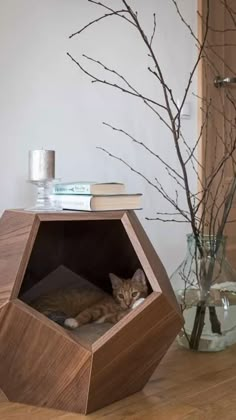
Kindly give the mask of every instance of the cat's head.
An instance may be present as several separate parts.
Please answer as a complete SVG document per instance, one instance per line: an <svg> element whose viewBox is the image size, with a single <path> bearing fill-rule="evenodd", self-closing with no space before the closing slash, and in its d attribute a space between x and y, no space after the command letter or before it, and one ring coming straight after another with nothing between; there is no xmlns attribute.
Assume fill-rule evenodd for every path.
<svg viewBox="0 0 236 420"><path fill-rule="evenodd" d="M142 269L137 269L132 278L127 279L123 279L119 277L112 273L109 274L110 279L112 284L113 292L113 296L117 303L124 309L132 308L132 306L137 300L141 298L145 298L148 294L148 288L146 280L145 275Z"/></svg>

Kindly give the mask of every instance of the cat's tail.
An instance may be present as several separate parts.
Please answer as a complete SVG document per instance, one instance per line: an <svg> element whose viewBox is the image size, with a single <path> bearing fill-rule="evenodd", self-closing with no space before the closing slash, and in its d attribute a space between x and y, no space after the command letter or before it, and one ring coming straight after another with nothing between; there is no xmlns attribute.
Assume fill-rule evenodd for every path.
<svg viewBox="0 0 236 420"><path fill-rule="evenodd" d="M68 317L64 312L56 311L55 312L45 313L46 316L53 321L60 325L69 329L76 329L79 325L76 319L71 317L68 318Z"/></svg>
<svg viewBox="0 0 236 420"><path fill-rule="evenodd" d="M67 318L66 314L62 312L58 311L54 312L46 313L44 313L48 318L60 325L64 326L65 322Z"/></svg>

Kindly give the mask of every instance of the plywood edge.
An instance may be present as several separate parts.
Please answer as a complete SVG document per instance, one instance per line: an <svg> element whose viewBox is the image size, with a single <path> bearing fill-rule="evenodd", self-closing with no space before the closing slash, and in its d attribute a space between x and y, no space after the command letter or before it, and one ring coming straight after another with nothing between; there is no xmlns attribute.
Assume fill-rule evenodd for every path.
<svg viewBox="0 0 236 420"><path fill-rule="evenodd" d="M18 271L15 283L12 291L11 298L12 299L16 298L18 296L23 280L28 263L32 250L38 231L40 224L39 218L36 215L33 220L27 243L23 252L22 258Z"/></svg>
<svg viewBox="0 0 236 420"><path fill-rule="evenodd" d="M75 212L59 211L61 212L51 213L53 212L47 213L38 213L37 216L38 216L40 221L42 222L51 221L76 221L97 220L121 220L121 219L125 213L125 211L119 211L95 212L91 212L89 211L85 212L73 211Z"/></svg>
<svg viewBox="0 0 236 420"><path fill-rule="evenodd" d="M4 390L0 389L0 403L9 401L6 395L3 391Z"/></svg>
<svg viewBox="0 0 236 420"><path fill-rule="evenodd" d="M9 302L9 300L3 300L1 301L0 299L0 312L5 308L3 307L7 307L6 306Z"/></svg>
<svg viewBox="0 0 236 420"><path fill-rule="evenodd" d="M0 232L3 231L5 235L6 234L10 231L11 231L12 225L15 229L19 228L19 230L22 226L25 227L29 226L33 224L34 220L37 216L34 212L30 214L22 211L18 211L10 210L6 209L3 213L0 219Z"/></svg>
<svg viewBox="0 0 236 420"><path fill-rule="evenodd" d="M4 299L5 298L1 299L0 300L0 311L1 311L3 307L4 309L4 307L9 301L9 299L8 298Z"/></svg>
<svg viewBox="0 0 236 420"><path fill-rule="evenodd" d="M175 296L174 292L167 274L165 269L152 244L136 215L134 212L128 212L122 217L122 222L125 228L131 242L138 256L146 274L154 291L160 291L164 294L171 305L178 314L182 317L180 308Z"/></svg>
<svg viewBox="0 0 236 420"><path fill-rule="evenodd" d="M35 214L35 212L25 210L24 208L7 208L9 209L5 209L4 212L20 213L26 213Z"/></svg>
<svg viewBox="0 0 236 420"><path fill-rule="evenodd" d="M145 273L153 290L157 292L161 292L161 288L158 282L147 255L144 248L143 249L143 244L139 237L138 237L137 233L133 228L133 226L131 222L130 217L134 217L132 213L130 214L125 214L122 219L122 222L128 236L140 261L140 262ZM141 226L138 226L138 229L141 229Z"/></svg>
<svg viewBox="0 0 236 420"><path fill-rule="evenodd" d="M27 244L31 229L37 215L29 215L19 212L19 213L9 210L5 210L0 220L0 301L8 301L11 297L13 289L18 281L19 268L23 258L24 250Z"/></svg>
<svg viewBox="0 0 236 420"><path fill-rule="evenodd" d="M5 209L1 217L1 219L7 216L15 217L17 215L23 215L23 217L28 217L32 219L36 217L36 212L30 212L26 211L23 209Z"/></svg>
<svg viewBox="0 0 236 420"><path fill-rule="evenodd" d="M86 400L86 405L84 413L85 415L89 414L90 410L89 412L89 402L90 404L89 396L90 396L89 394L90 386L92 378L92 372L93 362L93 358L94 356L92 351L91 355L90 364L89 375L88 386Z"/></svg>

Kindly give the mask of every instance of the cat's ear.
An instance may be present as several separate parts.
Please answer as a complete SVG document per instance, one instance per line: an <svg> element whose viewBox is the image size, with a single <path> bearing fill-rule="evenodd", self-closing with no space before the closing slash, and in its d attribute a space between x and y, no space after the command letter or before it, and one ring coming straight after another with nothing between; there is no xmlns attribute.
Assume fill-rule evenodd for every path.
<svg viewBox="0 0 236 420"><path fill-rule="evenodd" d="M133 280L144 286L147 286L146 279L145 275L143 270L139 268L139 269L136 270L132 278L132 280Z"/></svg>
<svg viewBox="0 0 236 420"><path fill-rule="evenodd" d="M109 273L109 277L111 281L112 285L113 290L114 289L117 289L122 286L122 281L119 277L112 273Z"/></svg>

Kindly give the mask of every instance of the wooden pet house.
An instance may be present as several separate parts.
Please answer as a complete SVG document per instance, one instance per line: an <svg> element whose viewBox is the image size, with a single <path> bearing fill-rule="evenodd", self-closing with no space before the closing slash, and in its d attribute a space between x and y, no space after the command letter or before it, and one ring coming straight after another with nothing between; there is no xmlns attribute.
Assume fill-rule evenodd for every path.
<svg viewBox="0 0 236 420"><path fill-rule="evenodd" d="M182 326L182 318L165 270L134 212L73 212L41 213L13 210L4 213L0 221L0 386L10 400L38 406L44 406L86 414L138 391L143 388ZM59 286L68 281L76 282L79 275L94 285L112 293L108 273L112 272L124 277L129 277L140 267L144 270L151 291L145 301L115 325L110 325L108 330L101 323L99 333L92 331L93 325L83 328L84 334L77 334L62 327L35 310L28 304L31 296Z"/></svg>

